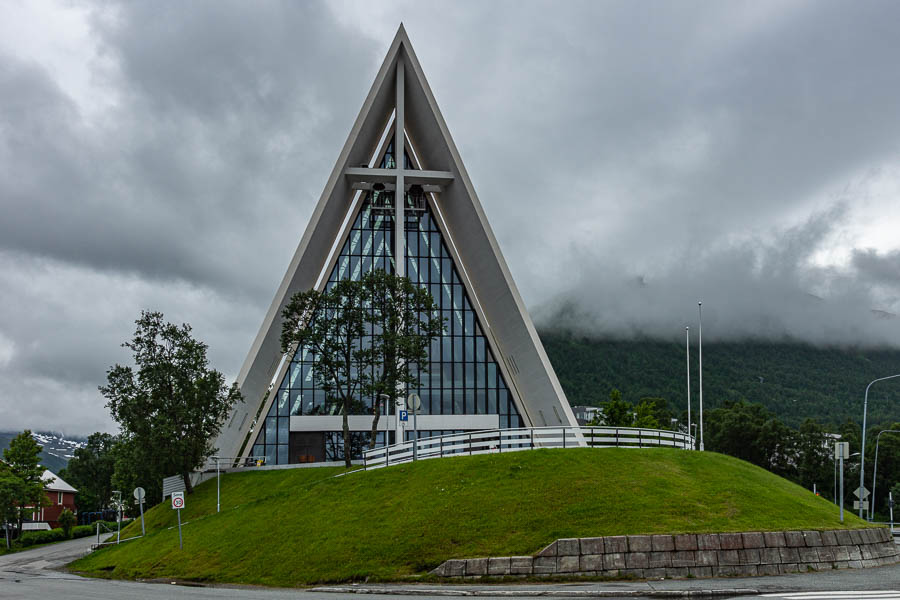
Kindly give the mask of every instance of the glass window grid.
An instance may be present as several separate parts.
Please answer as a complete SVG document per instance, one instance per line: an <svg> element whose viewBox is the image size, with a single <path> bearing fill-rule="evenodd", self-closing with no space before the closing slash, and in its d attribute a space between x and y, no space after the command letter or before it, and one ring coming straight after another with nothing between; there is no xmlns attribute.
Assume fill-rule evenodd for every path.
<svg viewBox="0 0 900 600"><path fill-rule="evenodd" d="M392 169L396 168L396 164L394 148L394 140L392 136L385 151L385 153L379 164L379 168L386 169ZM404 168L408 170L416 168L409 156L408 152L404 148L404 162L405 166Z"/></svg>
<svg viewBox="0 0 900 600"><path fill-rule="evenodd" d="M522 422L488 344L431 212L427 204L425 212L405 212L407 276L414 283L431 291L445 324L445 334L432 342L427 363L413 369L417 382L408 388L422 399L422 414L443 415L466 414L498 414L501 428L522 427ZM317 389L312 368L315 358L308 349L300 348L294 355L267 416L260 423L253 455L266 456L268 464L280 464L287 461L290 416L340 414L334 406L326 406L324 391ZM377 267L393 273L395 267L393 259L394 213L371 209L371 192L364 202L329 278L328 287L341 278L359 279L363 272ZM342 440L326 435L326 457L343 456ZM393 146L391 142L381 165L393 164ZM366 398L366 414L371 414L372 398ZM387 407L382 407L382 415L387 414Z"/></svg>

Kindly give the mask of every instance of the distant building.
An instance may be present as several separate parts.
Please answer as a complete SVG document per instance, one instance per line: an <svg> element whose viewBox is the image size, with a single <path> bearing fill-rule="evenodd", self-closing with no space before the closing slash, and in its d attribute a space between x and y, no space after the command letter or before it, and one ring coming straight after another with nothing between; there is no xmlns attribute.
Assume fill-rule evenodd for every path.
<svg viewBox="0 0 900 600"><path fill-rule="evenodd" d="M77 514L77 508L75 502L75 497L77 490L49 470L45 470L41 478L46 484L45 491L50 505L34 511L32 521L23 523L23 530L33 530L50 529L59 527L58 517L66 507L72 512Z"/></svg>
<svg viewBox="0 0 900 600"><path fill-rule="evenodd" d="M591 422L596 418L602 418L603 415L601 407L589 406L573 406L572 409L574 415L579 425L586 425Z"/></svg>

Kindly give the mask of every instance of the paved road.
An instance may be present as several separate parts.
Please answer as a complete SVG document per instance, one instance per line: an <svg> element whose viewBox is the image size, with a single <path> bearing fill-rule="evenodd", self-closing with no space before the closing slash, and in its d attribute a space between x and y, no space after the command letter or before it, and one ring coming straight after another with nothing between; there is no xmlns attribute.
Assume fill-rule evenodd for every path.
<svg viewBox="0 0 900 600"><path fill-rule="evenodd" d="M661 592L696 592L700 590L716 590L719 598L771 598L787 600L900 600L900 581L900 565L864 570L844 570L770 577L594 583L553 584L547 585L528 584L509 586L461 585L446 586L426 585L338 586L316 588L312 590L278 590L243 587L193 587L158 583L154 584L81 578L58 569L88 551L93 538L85 538L0 557L0 595L1 599L44 600L49 597L75 600L139 600L237 598L255 600L280 600L284 598L300 598L304 600L361 600L359 592L381 594L386 597L403 595L406 599L432 598L435 591L441 595L488 596L511 598L533 598L538 594L556 597L657 598ZM740 595L732 592L742 590Z"/></svg>
<svg viewBox="0 0 900 600"><path fill-rule="evenodd" d="M87 537L45 546L21 552L0 556L0 580L4 579L8 572L16 572L33 574L38 573L46 574L53 569L57 569L89 552L91 546L97 539L93 536Z"/></svg>

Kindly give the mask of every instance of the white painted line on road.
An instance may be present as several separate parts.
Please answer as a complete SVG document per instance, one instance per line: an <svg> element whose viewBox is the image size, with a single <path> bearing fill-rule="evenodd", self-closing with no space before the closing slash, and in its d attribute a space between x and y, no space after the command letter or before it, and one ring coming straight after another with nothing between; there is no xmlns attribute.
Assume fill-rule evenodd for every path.
<svg viewBox="0 0 900 600"><path fill-rule="evenodd" d="M845 591L826 591L810 592L788 593L778 593L764 594L757 597L777 598L785 600L860 600L871 599L894 600L900 600L900 591L892 590L866 591Z"/></svg>

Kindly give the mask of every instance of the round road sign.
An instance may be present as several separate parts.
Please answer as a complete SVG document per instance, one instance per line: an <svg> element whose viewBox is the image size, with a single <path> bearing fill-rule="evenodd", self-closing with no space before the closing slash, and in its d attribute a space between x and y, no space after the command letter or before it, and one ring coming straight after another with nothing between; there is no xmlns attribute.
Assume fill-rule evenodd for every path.
<svg viewBox="0 0 900 600"><path fill-rule="evenodd" d="M407 399L407 408L411 411L416 411L420 410L421 406L421 401L420 396L412 392Z"/></svg>
<svg viewBox="0 0 900 600"><path fill-rule="evenodd" d="M178 509L183 508L184 504L184 500L183 497L177 496L172 498L172 504L173 508Z"/></svg>
<svg viewBox="0 0 900 600"><path fill-rule="evenodd" d="M139 502L143 501L145 496L145 492L144 488L140 487L138 487L134 489L133 494L134 498Z"/></svg>

